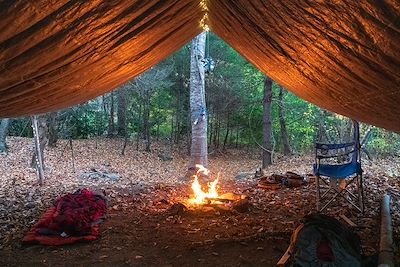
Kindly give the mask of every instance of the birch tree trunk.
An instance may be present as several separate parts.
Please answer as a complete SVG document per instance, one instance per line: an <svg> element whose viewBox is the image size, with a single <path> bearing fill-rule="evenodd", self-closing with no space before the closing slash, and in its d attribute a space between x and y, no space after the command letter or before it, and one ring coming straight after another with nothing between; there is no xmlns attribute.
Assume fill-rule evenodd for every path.
<svg viewBox="0 0 400 267"><path fill-rule="evenodd" d="M194 170L196 164L200 164L206 167L208 166L207 157L207 118L205 96L205 71L203 62L205 55L205 50L206 34L204 31L192 40L191 49L190 83L190 102L191 124L192 133L191 134L191 161L188 169Z"/></svg>
<svg viewBox="0 0 400 267"><path fill-rule="evenodd" d="M31 161L31 165L30 163L31 168L37 168L37 164L38 162L42 164L42 168L44 169L45 168L44 151L45 146L48 140L47 139L47 124L46 119L44 115L40 116L32 116L32 125L33 129L35 133L34 132L35 151L32 156ZM40 159L38 156L38 152L40 149ZM39 149L36 148L37 145ZM36 138L36 134L37 136L37 141Z"/></svg>
<svg viewBox="0 0 400 267"><path fill-rule="evenodd" d="M7 119L0 119L0 153L3 152L7 152L6 138L7 136L10 119L6 118Z"/></svg>
<svg viewBox="0 0 400 267"><path fill-rule="evenodd" d="M37 172L39 180L39 184L42 185L44 178L44 154L43 152L45 144L45 129L42 125L46 126L45 119L41 118L38 119L38 116L34 115L33 117L32 115L32 124L34 136L34 149L35 151L32 158L31 163L31 167L35 167L37 170Z"/></svg>
<svg viewBox="0 0 400 267"><path fill-rule="evenodd" d="M272 81L269 77L265 76L264 83L264 87L263 110L263 140L262 163L262 168L266 168L267 166L272 164L272 144L271 140L272 132L271 113L272 95Z"/></svg>

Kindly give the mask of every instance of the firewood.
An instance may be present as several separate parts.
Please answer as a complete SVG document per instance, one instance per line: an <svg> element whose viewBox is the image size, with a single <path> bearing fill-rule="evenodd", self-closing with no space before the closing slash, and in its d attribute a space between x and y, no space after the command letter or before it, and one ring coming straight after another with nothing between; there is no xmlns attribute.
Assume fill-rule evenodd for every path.
<svg viewBox="0 0 400 267"><path fill-rule="evenodd" d="M347 223L352 227L357 227L357 225L346 216L344 214L340 214L339 217L340 217Z"/></svg>
<svg viewBox="0 0 400 267"><path fill-rule="evenodd" d="M235 200L230 199L218 198L205 198L205 201L209 201L210 203L215 201L216 202L222 202L227 203L235 201Z"/></svg>

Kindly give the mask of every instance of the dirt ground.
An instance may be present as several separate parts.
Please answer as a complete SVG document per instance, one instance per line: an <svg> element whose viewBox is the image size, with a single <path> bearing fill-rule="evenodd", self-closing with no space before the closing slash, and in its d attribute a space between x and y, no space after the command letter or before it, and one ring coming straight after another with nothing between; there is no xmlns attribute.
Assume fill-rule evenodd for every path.
<svg viewBox="0 0 400 267"><path fill-rule="evenodd" d="M84 140L74 142L75 172L72 168L72 154L66 141L61 141L57 148L51 148L46 151L46 179L43 187L37 184L35 172L27 167L30 159L31 140L23 138L9 138L10 152L6 155L0 155L0 167L2 183L0 191L0 266L274 266L288 246L292 232L304 216L315 211L315 187L313 183L297 188L284 188L277 190L266 190L257 188L257 180L251 175L260 164L257 153L244 150L230 150L223 153L213 153L210 157L210 170L222 173L219 191L247 195L251 204L249 209L243 213L210 208L192 209L181 212L170 211L174 203L184 202L190 194L190 182L182 178L187 160L185 147L172 147L166 142L158 142L151 153L136 151L134 144L130 145L126 155L119 155L123 140ZM109 201L108 218L101 225L101 236L97 241L60 247L47 247L35 245L21 245L21 239L26 232L37 220L45 209L49 207L55 197L82 187L104 191ZM345 204L338 204L326 212L342 221L338 215L344 214L356 224L355 232L361 237L363 253L370 256L377 252L379 236L379 203L384 191L392 195L392 208L395 242L399 245L400 238L400 191L399 174L400 158L390 158L364 162L365 177L366 211L364 215L357 214L354 209ZM292 171L302 174L311 173L312 157L308 156L277 157L274 165L265 170L268 174ZM82 178L81 174L91 168L103 169L121 176L119 180L113 181L102 179L91 180ZM165 161L159 159L161 154L172 158Z"/></svg>
<svg viewBox="0 0 400 267"><path fill-rule="evenodd" d="M108 218L102 226L102 236L98 241L59 248L53 248L34 246L15 248L1 257L5 262L6 266L143 266L258 266L273 266L286 248L289 237L288 232L264 232L259 224L254 225L254 220L248 223L240 223L246 216L236 216L229 214L217 214L213 212L191 212L178 216L172 216L163 212L150 214L140 209L132 198L127 198L123 200L131 203L122 210L111 210ZM23 255L23 257L14 257L17 255Z"/></svg>

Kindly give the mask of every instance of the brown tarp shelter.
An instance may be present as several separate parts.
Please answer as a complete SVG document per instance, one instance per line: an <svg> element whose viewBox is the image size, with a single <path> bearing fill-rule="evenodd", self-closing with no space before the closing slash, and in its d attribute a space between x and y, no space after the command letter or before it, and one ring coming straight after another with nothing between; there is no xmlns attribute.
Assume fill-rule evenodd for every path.
<svg viewBox="0 0 400 267"><path fill-rule="evenodd" d="M397 0L185 0L17 0L2 0L0 6L0 118L47 112L83 102L109 91L138 75L175 51L202 31L200 20L206 22L210 29L271 78L300 97L321 107L355 119L388 129L400 132L400 4Z"/></svg>

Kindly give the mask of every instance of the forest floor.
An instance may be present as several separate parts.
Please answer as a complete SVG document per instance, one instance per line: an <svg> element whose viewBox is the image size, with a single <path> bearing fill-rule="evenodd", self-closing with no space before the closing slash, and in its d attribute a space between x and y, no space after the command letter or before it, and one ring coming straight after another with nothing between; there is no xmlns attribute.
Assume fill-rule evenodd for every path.
<svg viewBox="0 0 400 267"><path fill-rule="evenodd" d="M304 216L315 211L315 183L296 188L284 188L277 190L266 190L257 188L257 180L253 174L260 165L259 153L245 150L230 150L212 153L209 157L209 168L213 174L221 172L219 191L247 195L251 204L250 209L243 213L213 209L190 210L185 212L171 213L171 204L185 201L190 194L190 182L184 176L188 163L187 148L161 141L153 144L152 152L136 151L134 144L129 144L125 156L121 155L123 139L101 139L73 141L74 165L72 159L72 152L66 140L60 140L56 148L48 148L45 153L46 168L44 185L39 187L35 171L29 168L32 139L11 137L7 140L10 148L8 155L0 155L0 266L223 266L274 266L289 245L291 234ZM22 237L52 203L56 197L83 187L104 192L109 200L108 218L100 225L101 236L97 241L60 247L28 246L20 244ZM361 216L346 204L337 205L326 212L345 223L338 215L344 214L358 226L354 229L361 239L363 252L368 256L377 253L379 234L379 204L384 191L392 195L392 209L395 243L400 244L400 159L396 157L363 162L365 177L366 213ZM264 171L268 174L292 171L301 174L311 173L313 160L312 156L293 156L289 157L278 157L273 165ZM117 174L122 178L114 180L105 178L91 179L81 174L94 169Z"/></svg>

